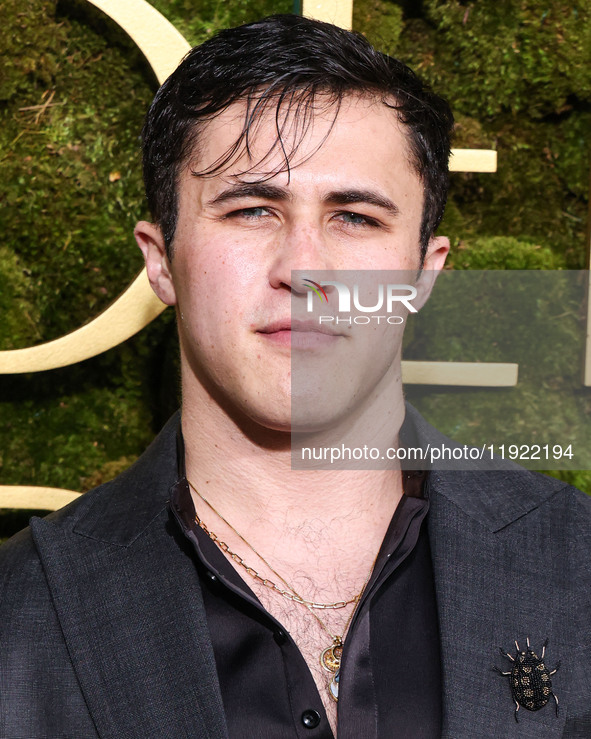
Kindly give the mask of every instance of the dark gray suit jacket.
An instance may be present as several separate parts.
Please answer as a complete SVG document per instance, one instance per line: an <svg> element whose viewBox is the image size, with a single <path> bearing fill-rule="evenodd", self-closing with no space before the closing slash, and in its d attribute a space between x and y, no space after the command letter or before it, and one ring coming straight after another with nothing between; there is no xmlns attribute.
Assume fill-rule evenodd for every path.
<svg viewBox="0 0 591 739"><path fill-rule="evenodd" d="M228 735L198 579L190 555L171 524L167 508L168 492L177 475L175 416L131 470L45 519L33 519L30 526L0 549L0 738L5 739L70 738L137 739L216 739ZM528 472L431 472L429 526L439 613L444 684L444 736L450 739L591 737L591 499L563 483ZM552 684L560 702L560 715L555 715L553 699L537 713L521 709L516 723L508 679L492 671L492 664L510 670L510 662L499 655L499 645L511 652L514 638L523 643L527 636L536 649L549 637L546 661L550 668L562 660ZM368 726L365 739L376 735Z"/></svg>

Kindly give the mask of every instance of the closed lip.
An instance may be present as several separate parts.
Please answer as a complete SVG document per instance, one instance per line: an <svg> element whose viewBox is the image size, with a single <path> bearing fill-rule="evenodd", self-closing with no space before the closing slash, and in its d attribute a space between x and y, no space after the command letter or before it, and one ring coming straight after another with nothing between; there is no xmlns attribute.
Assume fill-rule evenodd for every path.
<svg viewBox="0 0 591 739"><path fill-rule="evenodd" d="M321 324L311 321L303 321L288 319L275 321L257 330L259 333L270 334L286 331L316 333L324 334L334 336L344 336L344 333L335 326L328 324Z"/></svg>

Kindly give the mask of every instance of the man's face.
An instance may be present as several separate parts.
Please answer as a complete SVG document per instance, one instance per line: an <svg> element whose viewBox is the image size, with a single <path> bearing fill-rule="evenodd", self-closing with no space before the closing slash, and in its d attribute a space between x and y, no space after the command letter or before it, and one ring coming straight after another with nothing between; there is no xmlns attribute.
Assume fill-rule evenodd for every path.
<svg viewBox="0 0 591 739"><path fill-rule="evenodd" d="M145 255L149 277L156 292L165 303L177 305L181 346L184 398L197 397L204 392L229 413L237 412L267 428L289 430L291 418L291 352L306 352L313 363L329 353L338 366L351 350L352 334L323 335L314 330L291 331L291 292L306 297L302 286L292 283L292 270L405 270L415 274L420 266L420 230L423 202L423 185L411 165L408 141L394 113L382 104L353 96L345 99L330 134L333 110L318 113L290 163L292 171L268 175L283 168L284 160L280 147L265 159L276 138L275 109L264 115L251 133L250 160L245 152L226 170L211 177L196 177L189 171L205 169L225 154L239 136L244 122L244 104L235 102L201 132L198 159L181 173L178 192L178 220L171 263L166 259L161 234L153 224L138 224L135 235ZM337 417L382 383L399 351L397 345L377 367L371 356L347 377L345 397L331 405ZM440 269L447 253L447 239L432 239L424 265L427 270ZM255 164L254 172L244 175Z"/></svg>

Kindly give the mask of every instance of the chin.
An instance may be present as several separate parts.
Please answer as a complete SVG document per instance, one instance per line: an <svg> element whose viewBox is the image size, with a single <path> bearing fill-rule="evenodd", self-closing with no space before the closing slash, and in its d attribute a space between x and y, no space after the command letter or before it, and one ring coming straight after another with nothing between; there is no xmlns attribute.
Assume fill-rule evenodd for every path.
<svg viewBox="0 0 591 739"><path fill-rule="evenodd" d="M275 434L290 434L292 426L291 415L291 404L288 398L286 403L280 406L268 407L263 407L252 404L246 404L242 406L241 411L244 416L244 422L249 428L250 435L256 435L268 432Z"/></svg>
<svg viewBox="0 0 591 739"><path fill-rule="evenodd" d="M264 407L253 404L244 404L241 410L248 418L250 422L261 428L273 433L284 434L298 433L302 431L309 433L323 432L335 424L335 416L334 409L321 398L315 394L309 397L293 399L288 396Z"/></svg>

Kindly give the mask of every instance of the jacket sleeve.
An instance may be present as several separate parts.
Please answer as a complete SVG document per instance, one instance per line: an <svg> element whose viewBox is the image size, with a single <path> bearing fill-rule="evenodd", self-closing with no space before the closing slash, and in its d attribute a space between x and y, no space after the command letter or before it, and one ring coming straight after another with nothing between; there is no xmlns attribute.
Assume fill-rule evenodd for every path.
<svg viewBox="0 0 591 739"><path fill-rule="evenodd" d="M93 739L98 736L91 718L70 660L51 599L44 572L29 530L25 529L0 548L0 736L15 739L30 739L34 737L75 737L79 739Z"/></svg>

